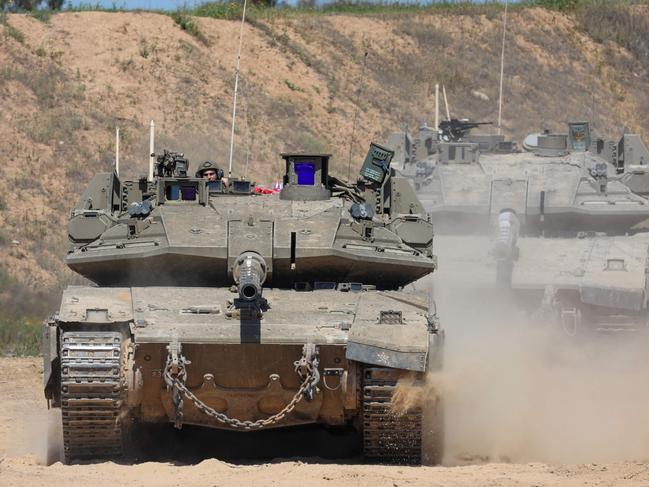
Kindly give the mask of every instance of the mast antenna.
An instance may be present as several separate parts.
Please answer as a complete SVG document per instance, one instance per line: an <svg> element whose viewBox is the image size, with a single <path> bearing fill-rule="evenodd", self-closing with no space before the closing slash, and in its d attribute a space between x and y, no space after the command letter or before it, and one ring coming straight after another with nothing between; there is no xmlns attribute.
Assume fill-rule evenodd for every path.
<svg viewBox="0 0 649 487"><path fill-rule="evenodd" d="M360 75L360 80L357 95L356 105L354 115L352 129L350 136L347 177L348 181L350 177L351 163L355 134L358 116L358 103L363 90L364 84L364 77L366 68L366 64L369 50L365 49L364 54L362 68ZM363 44L364 42L364 35L363 37Z"/></svg>
<svg viewBox="0 0 649 487"><path fill-rule="evenodd" d="M450 116L449 106L447 97L446 92L445 85L442 85L442 88L445 106L446 112L446 119L449 120L451 119Z"/></svg>
<svg viewBox="0 0 649 487"><path fill-rule="evenodd" d="M120 131L119 126L116 126L115 141L115 172L118 177L119 177L119 149L120 135Z"/></svg>
<svg viewBox="0 0 649 487"><path fill-rule="evenodd" d="M231 131L229 161L228 176L230 179L232 173L234 142L234 138L236 119L237 98L240 69L241 52L242 48L243 32L245 21L246 10L247 4L247 0L244 0L242 16L240 28L240 33L235 75L235 82L233 102L232 122Z"/></svg>
<svg viewBox="0 0 649 487"><path fill-rule="evenodd" d="M498 119L498 135L501 135L502 129L502 105L503 89L504 67L505 46L506 42L507 17L508 5L508 0L505 0L505 6L503 24L503 31L502 42L501 55L500 78L499 96Z"/></svg>

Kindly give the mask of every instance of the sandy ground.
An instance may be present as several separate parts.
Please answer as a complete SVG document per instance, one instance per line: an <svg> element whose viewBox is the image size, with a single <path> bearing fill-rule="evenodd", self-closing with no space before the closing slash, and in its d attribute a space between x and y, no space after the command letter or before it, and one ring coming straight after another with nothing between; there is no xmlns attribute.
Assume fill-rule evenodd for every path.
<svg viewBox="0 0 649 487"><path fill-rule="evenodd" d="M649 463L635 462L559 465L536 463L512 464L497 463L446 467L413 467L362 465L354 458L334 462L317 458L297 458L229 463L216 459L206 459L181 463L174 461L146 461L123 464L104 462L67 466L58 462L46 467L48 416L56 420L52 412L48 412L40 390L42 368L38 358L1 358L0 366L0 484L7 486L63 485L68 484L101 486L128 485L133 486L156 485L160 486L293 485L348 485L352 483L358 487L421 485L453 486L458 485L485 486L606 485L649 485Z"/></svg>

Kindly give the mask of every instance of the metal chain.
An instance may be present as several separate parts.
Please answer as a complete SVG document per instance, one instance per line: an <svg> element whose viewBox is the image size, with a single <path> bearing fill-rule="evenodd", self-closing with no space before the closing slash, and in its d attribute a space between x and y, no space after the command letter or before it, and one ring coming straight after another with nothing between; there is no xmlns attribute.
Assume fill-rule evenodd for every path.
<svg viewBox="0 0 649 487"><path fill-rule="evenodd" d="M269 417L255 421L243 421L230 417L211 408L197 397L186 387L185 382L187 375L185 364L190 363L182 355L174 354L174 350L170 349L170 353L164 373L164 379L167 387L172 389L172 400L175 410L174 424L178 429L182 427L183 414L182 410L183 406L182 395L191 400L200 411L222 423L236 429L240 428L248 430L262 428L280 421L295 408L298 403L305 397L309 400L313 399L314 392L317 392L317 384L320 379L318 368L317 350L315 346L305 345L302 358L294 363L296 371L300 378L304 377L299 389L288 404L279 412Z"/></svg>
<svg viewBox="0 0 649 487"><path fill-rule="evenodd" d="M205 414L224 424L236 429L242 428L247 430L254 429L259 429L278 422L291 412L302 399L305 391L309 386L313 375L309 374L304 381L290 402L279 412L269 417L255 421L242 421L235 418L231 418L224 413L220 413L207 405L199 399L182 383L177 379L171 376L168 370L165 373L165 379L170 383L187 398L193 402L197 408Z"/></svg>

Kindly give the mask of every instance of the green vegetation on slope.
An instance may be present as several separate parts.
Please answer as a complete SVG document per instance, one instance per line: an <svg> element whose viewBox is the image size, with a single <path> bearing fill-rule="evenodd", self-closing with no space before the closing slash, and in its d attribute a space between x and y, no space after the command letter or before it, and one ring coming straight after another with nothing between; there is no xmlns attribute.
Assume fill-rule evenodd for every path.
<svg viewBox="0 0 649 487"><path fill-rule="evenodd" d="M41 350L41 321L17 317L0 317L0 356L34 356L39 354Z"/></svg>
<svg viewBox="0 0 649 487"><path fill-rule="evenodd" d="M8 61L0 68L0 86L8 116L5 126L9 165L39 162L56 173L56 182L63 181L70 190L53 198L48 181L18 172L5 180L0 197L0 252L7 262L0 262L0 353L30 353L37 349L39 321L57 308L61 286L73 279L60 260L66 249L65 220L71 203L93 172L112 167L114 125L119 122L126 168L140 160L131 156L146 146L145 125L129 111L151 97L144 86L155 87L169 118L167 134L161 129L163 144L202 147L201 135L215 127L229 126L231 109L231 69L209 55L222 48L223 31L234 32L241 14L241 3L209 3L167 14L178 24L159 37L140 28L149 21L172 27L169 17L134 15L111 33L122 42L106 64L119 74L112 78L70 66L56 25L66 13L39 17L40 25L29 15L1 17L0 34ZM410 124L430 119L430 91L433 80L447 86L454 113L492 121L495 103L502 28L502 3L438 2L431 5L336 3L322 7L280 8L250 7L251 36L287 67L276 75L280 85L268 90L263 66L243 71L240 83L244 108L241 127L250 128L254 160L266 163L282 148L277 141L290 147L307 146L318 152L334 150L344 176L350 141L339 133L355 111L372 115L359 130L358 140L381 139L404 119ZM508 95L506 118L510 134L520 138L542 116L551 123L569 116L594 117L600 130L610 136L624 123L646 132L649 122L646 82L649 69L649 11L634 6L648 2L585 0L578 1L538 0L512 4L511 38L524 41L509 44L504 86ZM28 202L46 195L36 206L18 210L13 194L18 190ZM67 39L76 39L72 19L91 21L96 15L69 15ZM264 180L272 171L270 163L258 165L254 177ZM30 27L48 31L47 41L33 38ZM488 102L466 94L475 90L490 96ZM369 61L361 78L358 68L369 50ZM115 82L118 76L132 81L127 90ZM356 27L342 28L345 24L369 28L354 39ZM546 7L554 11L526 10L530 5ZM235 22L214 22L199 17L229 19ZM553 18L562 19L561 28L554 28ZM44 271L52 277L48 281L39 280ZM382 25L380 33L372 28L375 22ZM551 59L557 64L544 64L541 59ZM187 40L184 31L199 41ZM11 103L20 96L23 104ZM212 83L216 75L223 83Z"/></svg>
<svg viewBox="0 0 649 487"><path fill-rule="evenodd" d="M504 9L504 0L494 0L477 3L473 1L434 0L428 3L388 1L353 1L341 0L318 6L312 5L308 2L301 3L296 6L270 6L254 2L247 7L247 17L251 19L260 19L283 18L298 16L331 15L339 14L365 16L381 16L434 13L438 14L446 12L455 14L478 15L498 12ZM509 9L519 10L533 6L562 11L576 11L594 8L623 6L637 4L646 4L648 0L524 0L514 3L510 0ZM232 20L241 18L243 2L223 1L221 2L206 2L191 8L185 7L180 10L186 15Z"/></svg>

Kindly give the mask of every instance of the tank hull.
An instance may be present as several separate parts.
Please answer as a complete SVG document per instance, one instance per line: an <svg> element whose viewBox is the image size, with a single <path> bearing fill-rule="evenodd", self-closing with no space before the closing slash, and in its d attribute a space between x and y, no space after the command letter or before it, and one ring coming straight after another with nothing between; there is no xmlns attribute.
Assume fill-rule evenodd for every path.
<svg viewBox="0 0 649 487"><path fill-rule="evenodd" d="M242 319L228 301L235 296L229 289L169 287L105 288L74 286L65 290L57 318L46 323L44 332L45 392L52 405L63 410L64 448L67 460L121 456L132 443L131 433L135 424L173 423L177 428L188 425L245 432L310 424L353 427L363 432L368 458L417 464L421 459L422 404L394 414L390 400L400 380L410 381L422 391L426 372L441 365L442 332L430 321L425 303L401 292L366 292L264 290L269 307L258 319ZM409 435L394 439L394 431L410 431Z"/></svg>

